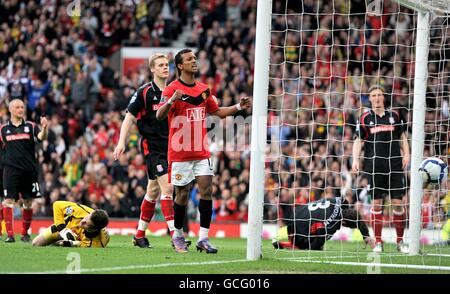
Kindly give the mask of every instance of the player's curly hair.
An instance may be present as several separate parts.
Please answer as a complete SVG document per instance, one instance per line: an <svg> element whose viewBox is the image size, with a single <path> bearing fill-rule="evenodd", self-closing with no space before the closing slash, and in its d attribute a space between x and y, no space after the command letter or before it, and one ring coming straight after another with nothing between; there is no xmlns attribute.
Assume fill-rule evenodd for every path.
<svg viewBox="0 0 450 294"><path fill-rule="evenodd" d="M100 230L106 227L109 222L109 217L106 211L104 210L99 209L92 212L91 217L91 221L93 222L95 231L96 230Z"/></svg>
<svg viewBox="0 0 450 294"><path fill-rule="evenodd" d="M174 60L177 72L177 76L180 77L181 73L181 71L178 67L178 65L183 63L183 57L182 55L186 53L193 52L191 49L187 48L181 50L175 55Z"/></svg>

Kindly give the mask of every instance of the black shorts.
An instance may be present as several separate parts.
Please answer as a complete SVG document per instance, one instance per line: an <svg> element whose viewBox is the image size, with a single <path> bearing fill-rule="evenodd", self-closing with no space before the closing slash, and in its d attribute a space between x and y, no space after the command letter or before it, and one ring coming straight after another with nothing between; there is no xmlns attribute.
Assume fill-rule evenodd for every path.
<svg viewBox="0 0 450 294"><path fill-rule="evenodd" d="M383 173L376 173L367 175L369 179L370 188L369 192L373 199L383 199L390 194L390 199L397 199L401 200L405 196L406 192L406 184L405 173L402 171L395 171L397 172Z"/></svg>
<svg viewBox="0 0 450 294"><path fill-rule="evenodd" d="M145 159L147 167L147 171L148 179L151 180L156 180L156 178L168 173L168 169L167 154L161 153L153 152L145 156Z"/></svg>
<svg viewBox="0 0 450 294"><path fill-rule="evenodd" d="M38 177L37 173L33 172L26 171L18 169L8 166L4 166L3 171L3 185L4 187L3 192L5 198L18 200L20 195L24 199L38 198L41 197L40 189L38 181Z"/></svg>

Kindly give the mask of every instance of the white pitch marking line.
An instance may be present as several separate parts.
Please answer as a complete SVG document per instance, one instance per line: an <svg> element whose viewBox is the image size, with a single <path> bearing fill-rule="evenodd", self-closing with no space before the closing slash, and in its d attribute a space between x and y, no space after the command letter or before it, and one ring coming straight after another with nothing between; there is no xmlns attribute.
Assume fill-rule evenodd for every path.
<svg viewBox="0 0 450 294"><path fill-rule="evenodd" d="M244 258L240 260L219 261L199 262L194 262L174 263L170 263L147 265L141 265L123 266L99 268L80 269L80 273L94 272L105 271L116 271L132 269L138 269L155 268L177 266L183 266L187 265L188 266L205 265L224 264L229 263L250 262ZM0 274L64 274L68 272L65 270L58 270L56 271L32 272L0 272Z"/></svg>
<svg viewBox="0 0 450 294"><path fill-rule="evenodd" d="M444 257L450 257L450 254L438 254L426 253L423 255L427 256L431 256Z"/></svg>
<svg viewBox="0 0 450 294"><path fill-rule="evenodd" d="M325 261L303 260L292 260L293 262L314 263L325 263L341 265L363 266L375 266L382 267L399 268L410 269L431 270L441 270L450 271L450 266L436 266L418 265L396 264L371 263L348 262L329 261Z"/></svg>
<svg viewBox="0 0 450 294"><path fill-rule="evenodd" d="M302 260L319 259L330 259L349 258L364 258L364 257L352 255L353 256L348 255L350 256L314 256L296 257L289 257L277 258L275 259L282 260Z"/></svg>

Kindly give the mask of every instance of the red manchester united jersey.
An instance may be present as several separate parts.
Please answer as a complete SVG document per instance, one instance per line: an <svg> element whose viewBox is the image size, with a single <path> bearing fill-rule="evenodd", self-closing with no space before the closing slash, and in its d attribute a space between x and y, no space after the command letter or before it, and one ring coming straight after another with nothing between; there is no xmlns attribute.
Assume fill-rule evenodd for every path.
<svg viewBox="0 0 450 294"><path fill-rule="evenodd" d="M184 92L182 98L174 103L171 107L168 116L169 127L168 162L177 162L197 160L208 159L210 154L208 143L206 124L206 114L218 111L218 105L215 98L211 93L207 85L199 82L190 85L185 83L180 80L175 80L166 87L162 94L161 102L164 103L170 99L176 90L180 90Z"/></svg>

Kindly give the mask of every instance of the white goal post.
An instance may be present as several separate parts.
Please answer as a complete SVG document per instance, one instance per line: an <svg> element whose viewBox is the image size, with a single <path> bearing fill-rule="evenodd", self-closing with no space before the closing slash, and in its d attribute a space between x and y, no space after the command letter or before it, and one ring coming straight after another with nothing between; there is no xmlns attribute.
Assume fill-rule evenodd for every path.
<svg viewBox="0 0 450 294"><path fill-rule="evenodd" d="M423 157L424 143L425 133L424 129L425 121L426 98L428 63L429 33L430 13L419 11L417 21L417 31L415 68L414 87L414 98L413 121L411 144L411 166L410 207L410 237L409 251L410 255L418 255L420 246L421 216L421 206L423 194L423 184L418 169Z"/></svg>
<svg viewBox="0 0 450 294"><path fill-rule="evenodd" d="M431 13L442 14L447 14L450 8L450 2L447 0L397 0L400 4L417 11L417 28L415 65L414 88L414 101L413 116L411 159L410 209L409 234L410 234L409 255L418 255L420 252L420 236L422 219L421 216L421 208L423 193L423 184L418 171L421 162L423 158L425 132L424 128L425 124L426 95L428 76L429 33L430 31Z"/></svg>
<svg viewBox="0 0 450 294"><path fill-rule="evenodd" d="M251 260L255 260L262 257L262 229L263 221L265 157L267 120L268 102L269 78L270 42L271 20L272 0L260 0L257 4L257 14L255 55L255 59L253 101L251 144L251 158L249 192L249 208L248 227L247 250L247 259Z"/></svg>
<svg viewBox="0 0 450 294"><path fill-rule="evenodd" d="M441 15L446 15L449 13L450 9L450 2L447 0L396 0L398 3L408 8L424 13L433 13Z"/></svg>

